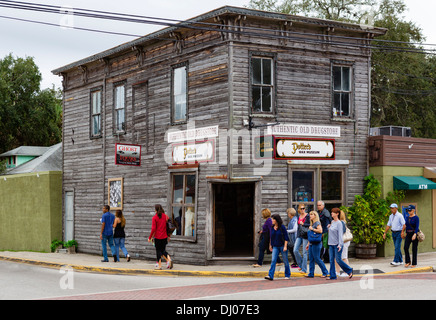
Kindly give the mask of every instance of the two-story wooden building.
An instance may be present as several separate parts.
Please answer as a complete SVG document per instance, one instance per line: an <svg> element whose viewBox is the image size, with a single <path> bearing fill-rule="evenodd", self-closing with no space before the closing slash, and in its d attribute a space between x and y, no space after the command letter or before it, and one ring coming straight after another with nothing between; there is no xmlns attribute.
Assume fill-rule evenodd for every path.
<svg viewBox="0 0 436 320"><path fill-rule="evenodd" d="M309 208L316 208L316 201L323 200L330 207L351 204L355 194L362 193L363 179L368 173L367 139L369 130L371 65L369 44L374 37L384 34L386 30L345 23L231 7L224 7L57 69L53 73L63 76L64 94L63 133L63 190L65 199L63 227L72 230L82 252L99 254L101 250L99 238L101 206L108 203L114 208L122 208L127 220L126 245L132 257L152 259L155 254L154 249L146 240L151 228L154 204L159 203L180 224L167 248L177 263L207 264L221 259L238 258L253 259L257 254L258 232L262 224L261 210L267 207L274 213L286 215L285 210L302 202Z"/></svg>

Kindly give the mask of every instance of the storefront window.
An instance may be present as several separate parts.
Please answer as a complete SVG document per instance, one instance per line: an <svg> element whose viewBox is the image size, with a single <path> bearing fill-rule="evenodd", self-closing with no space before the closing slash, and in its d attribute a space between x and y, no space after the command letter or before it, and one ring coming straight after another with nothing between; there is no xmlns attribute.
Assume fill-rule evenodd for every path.
<svg viewBox="0 0 436 320"><path fill-rule="evenodd" d="M292 192L292 202L291 204L296 210L299 203L305 204L306 212L310 212L312 210L317 210L316 201L323 201L327 210L331 211L332 208L344 205L344 171L340 169L332 170L327 170L320 168L309 171L298 170L292 170L290 175Z"/></svg>
<svg viewBox="0 0 436 320"><path fill-rule="evenodd" d="M196 174L189 173L191 174L173 174L172 179L172 204L171 208L172 218L176 221L177 228L173 234L186 237L195 237L196 233L196 216L195 212L196 208L195 206L196 202Z"/></svg>
<svg viewBox="0 0 436 320"><path fill-rule="evenodd" d="M307 208L306 211L308 212L314 208L314 171L293 171L292 176L292 191L293 203L296 209L299 203L305 203Z"/></svg>

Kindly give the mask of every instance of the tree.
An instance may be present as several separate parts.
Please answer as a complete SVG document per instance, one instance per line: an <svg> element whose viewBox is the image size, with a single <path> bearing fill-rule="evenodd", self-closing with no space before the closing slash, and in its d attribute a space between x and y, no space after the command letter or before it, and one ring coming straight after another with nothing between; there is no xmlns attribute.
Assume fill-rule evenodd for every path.
<svg viewBox="0 0 436 320"><path fill-rule="evenodd" d="M0 121L1 125L0 134L0 151L1 153L23 145L49 146L58 143L62 140L61 122L62 112L61 94L59 90L51 89L40 90L41 74L32 57L20 58L15 58L10 54L3 59L0 59Z"/></svg>
<svg viewBox="0 0 436 320"><path fill-rule="evenodd" d="M258 0L250 0L249 7L262 10L273 11L290 14L297 14L312 17L356 23L373 24L377 27L387 28L389 32L373 41L374 45L381 46L372 50L372 80L371 123L372 127L391 125L412 127L414 137L436 138L436 111L434 107L436 103L436 60L434 55L426 54L418 44L424 41L422 30L410 21L406 21L403 15L407 8L402 0ZM382 40L396 41L398 42L387 42Z"/></svg>

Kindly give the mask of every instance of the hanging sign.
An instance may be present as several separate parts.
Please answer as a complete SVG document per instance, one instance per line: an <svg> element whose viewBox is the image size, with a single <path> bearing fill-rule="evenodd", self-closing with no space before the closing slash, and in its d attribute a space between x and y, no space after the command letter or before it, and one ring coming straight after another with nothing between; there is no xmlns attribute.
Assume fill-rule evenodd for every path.
<svg viewBox="0 0 436 320"><path fill-rule="evenodd" d="M274 145L275 147L275 159L286 160L298 159L303 160L303 159L310 160L335 160L335 140L331 139L303 139L283 137L283 138L275 137Z"/></svg>
<svg viewBox="0 0 436 320"><path fill-rule="evenodd" d="M173 164L177 165L178 164L196 163L203 162L211 162L215 161L215 140L206 140L208 141L194 143L190 143L175 145L173 147Z"/></svg>
<svg viewBox="0 0 436 320"><path fill-rule="evenodd" d="M137 145L120 144L116 144L116 148L115 163L117 165L121 165L140 166L141 164L141 146Z"/></svg>

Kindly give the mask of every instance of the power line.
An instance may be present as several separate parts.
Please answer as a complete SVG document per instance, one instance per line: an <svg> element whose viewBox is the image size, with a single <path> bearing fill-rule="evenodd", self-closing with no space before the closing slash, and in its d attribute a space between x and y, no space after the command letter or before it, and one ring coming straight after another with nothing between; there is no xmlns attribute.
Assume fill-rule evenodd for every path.
<svg viewBox="0 0 436 320"><path fill-rule="evenodd" d="M147 17L115 13L77 8L72 8L74 15L82 17L102 19L136 23L143 23L161 25L169 27L183 27L205 31L213 31L249 35L271 39L279 39L295 41L305 43L318 43L342 46L348 46L367 49L376 49L391 52L405 52L429 54L435 54L433 49L410 48L387 46L372 44L364 44L350 43L338 41L332 41L333 38L344 38L356 40L365 40L367 39L329 35L325 39L312 39L287 36L268 33L260 33L245 31L253 28L242 27L244 31L225 29L223 25L206 23L183 21L180 23L172 23L179 20ZM6 7L6 8L27 10L55 14L61 14L71 8L13 1L0 0L0 7ZM276 32L273 30L254 28L259 31L270 32ZM93 31L93 29L83 28L74 28L78 30ZM283 31L283 33L291 34L296 33L289 31ZM35 21L35 23L45 24L44 23ZM312 34L316 36L322 36L319 34ZM102 32L100 29L95 32ZM30 19L26 22L32 22ZM56 25L46 23L48 25ZM135 35L125 34L129 36ZM366 41L374 41L370 39ZM136 17L135 19L130 17ZM119 34L114 32L113 34ZM299 33L306 35L305 33Z"/></svg>
<svg viewBox="0 0 436 320"><path fill-rule="evenodd" d="M195 21L197 22L191 22L184 20L154 17L145 16L128 14L113 12L95 10L70 7L65 7L42 4L24 2L7 0L0 0L0 2L6 2L5 6L17 9L21 9L32 10L32 8L36 8L40 11L51 13L62 14L66 11L72 9L73 14L80 13L79 16L93 17L87 14L99 14L108 15L111 17L116 16L128 18L121 21L132 22L140 22L134 19L142 19L144 22L157 23L156 21L167 21L166 23L162 23L162 25L171 26L179 26L176 24L193 24L216 27L223 27L223 25L214 23ZM386 43L392 43L413 45L416 44L424 46L436 46L436 44L429 44L417 42L411 42L382 39L375 39L372 41L376 41ZM321 34L303 32L287 31L281 31L284 33L290 34L318 36ZM243 28L247 30L268 31L272 31L269 29L245 26ZM327 35L332 38L357 40L355 37L351 37L335 35ZM94 16L97 18L105 18L102 16ZM156 20L155 22L149 20Z"/></svg>

